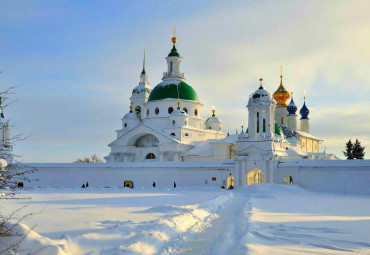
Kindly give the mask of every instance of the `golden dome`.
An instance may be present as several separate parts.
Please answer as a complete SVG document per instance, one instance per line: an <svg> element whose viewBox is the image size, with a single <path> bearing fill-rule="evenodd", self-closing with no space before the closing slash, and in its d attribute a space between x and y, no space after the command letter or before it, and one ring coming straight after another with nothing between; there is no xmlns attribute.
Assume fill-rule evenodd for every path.
<svg viewBox="0 0 370 255"><path fill-rule="evenodd" d="M172 36L172 41L175 45L177 41L177 38L174 36L173 38Z"/></svg>
<svg viewBox="0 0 370 255"><path fill-rule="evenodd" d="M282 81L282 76L283 78L282 74L280 77L280 85L278 89L274 92L273 96L275 100L276 100L278 105L285 106L285 107L287 106L287 102L286 101L290 98L290 94L284 87Z"/></svg>

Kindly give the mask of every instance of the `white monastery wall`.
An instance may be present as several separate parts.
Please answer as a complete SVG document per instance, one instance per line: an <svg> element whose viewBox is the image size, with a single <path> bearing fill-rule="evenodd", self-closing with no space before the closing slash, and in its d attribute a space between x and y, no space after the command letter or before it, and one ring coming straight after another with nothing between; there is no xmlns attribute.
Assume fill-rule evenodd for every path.
<svg viewBox="0 0 370 255"><path fill-rule="evenodd" d="M287 159L276 162L277 170L275 173L277 183L284 184L285 176L293 176L293 184L296 184L306 189L321 192L346 193L359 194L370 194L370 160L302 160Z"/></svg>
<svg viewBox="0 0 370 255"><path fill-rule="evenodd" d="M134 182L134 187L142 187L140 186L151 187L154 180L157 187L172 187L175 181L178 187L185 186L213 186L220 187L225 185L225 181L229 174L235 175L235 169L234 165L227 165L216 162L208 162L200 166L199 163L188 163L174 164L174 162L147 162L139 163L105 163L99 164L53 163L27 164L38 169L38 171L32 174L32 179L38 179L38 181L34 181L30 183L25 183L25 187L67 187L72 188L81 187L84 183L89 182L89 187L123 187L124 180L130 180Z"/></svg>
<svg viewBox="0 0 370 255"><path fill-rule="evenodd" d="M32 179L39 179L30 183L25 183L25 187L65 187L74 188L79 187L88 181L91 187L122 187L125 180L133 181L135 187L150 187L155 180L157 187L172 187L174 181L179 186L205 186L222 187L230 173L235 177L236 183L244 185L245 173L240 176L236 171L236 164L228 160L228 163L216 162L161 162L86 164L66 163L54 163L28 164L39 169L36 173L32 174ZM294 184L312 191L337 193L370 194L370 160L308 160L287 159L273 162L268 160L270 166L264 177L264 182L284 184L286 176L292 176ZM244 161L248 168L265 168L263 166L250 161Z"/></svg>

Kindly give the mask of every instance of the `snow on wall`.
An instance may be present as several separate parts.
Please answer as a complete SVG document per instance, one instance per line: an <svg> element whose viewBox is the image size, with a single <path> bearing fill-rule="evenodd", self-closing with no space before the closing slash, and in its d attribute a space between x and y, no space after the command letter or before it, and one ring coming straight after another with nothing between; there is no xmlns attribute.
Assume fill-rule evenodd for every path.
<svg viewBox="0 0 370 255"><path fill-rule="evenodd" d="M38 179L38 182L25 183L25 187L81 187L82 184L88 182L91 187L122 187L125 180L129 180L133 181L135 187L150 187L154 181L157 187L172 187L174 182L179 186L205 186L220 187L225 185L225 180L231 172L236 179L239 175L236 172L235 162L230 160L223 162L154 162L90 164L60 163L28 164L38 169L38 171L32 175L32 179ZM370 160L312 160L287 159L274 162L274 183L285 184L285 176L292 176L294 184L313 191L326 192L360 194L370 194Z"/></svg>
<svg viewBox="0 0 370 255"><path fill-rule="evenodd" d="M38 169L38 171L32 174L32 179L38 179L38 181L34 181L30 183L25 183L25 187L81 187L84 183L89 182L89 187L122 187L125 180L133 180L135 188L143 186L150 187L154 181L157 187L172 187L174 182L179 186L206 186L221 187L231 171L234 176L235 167L232 165L224 165L218 162L206 162L201 165L194 163L158 162L144 162L142 163L118 163L96 164L77 164L73 163L67 164L50 163L40 164L27 164Z"/></svg>
<svg viewBox="0 0 370 255"><path fill-rule="evenodd" d="M322 192L344 193L359 194L370 194L370 160L300 160L293 159L289 160L282 160L276 163L277 167L276 175L277 183L283 184L286 176L293 176L293 183L310 190Z"/></svg>

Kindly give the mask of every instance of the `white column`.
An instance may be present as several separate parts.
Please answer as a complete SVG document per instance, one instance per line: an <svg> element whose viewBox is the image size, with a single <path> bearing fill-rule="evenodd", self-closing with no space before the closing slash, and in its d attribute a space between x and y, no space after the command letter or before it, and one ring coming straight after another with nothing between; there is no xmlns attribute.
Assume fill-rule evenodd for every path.
<svg viewBox="0 0 370 255"><path fill-rule="evenodd" d="M159 161L162 162L163 162L163 155L164 157L163 153L165 152L159 152Z"/></svg>
<svg viewBox="0 0 370 255"><path fill-rule="evenodd" d="M271 114L270 107L271 106L267 107L265 111L266 117L265 116L266 122L266 137L271 138L273 135L271 123Z"/></svg>
<svg viewBox="0 0 370 255"><path fill-rule="evenodd" d="M174 161L177 162L179 161L179 153L178 152L174 152Z"/></svg>

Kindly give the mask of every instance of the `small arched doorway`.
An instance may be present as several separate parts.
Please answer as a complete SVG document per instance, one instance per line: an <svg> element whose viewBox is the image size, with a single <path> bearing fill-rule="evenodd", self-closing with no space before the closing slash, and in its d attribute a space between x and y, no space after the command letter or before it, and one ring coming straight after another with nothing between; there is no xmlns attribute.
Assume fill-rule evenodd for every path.
<svg viewBox="0 0 370 255"><path fill-rule="evenodd" d="M253 169L247 173L246 177L246 181L247 185L249 185L259 183L263 183L263 174L262 170L258 169L259 168L255 168Z"/></svg>
<svg viewBox="0 0 370 255"><path fill-rule="evenodd" d="M286 182L284 183L288 185L293 184L293 177L291 176L286 176L284 181Z"/></svg>
<svg viewBox="0 0 370 255"><path fill-rule="evenodd" d="M231 174L231 172L226 181L227 185L226 183L226 189L233 189L235 186L235 180L233 176Z"/></svg>

